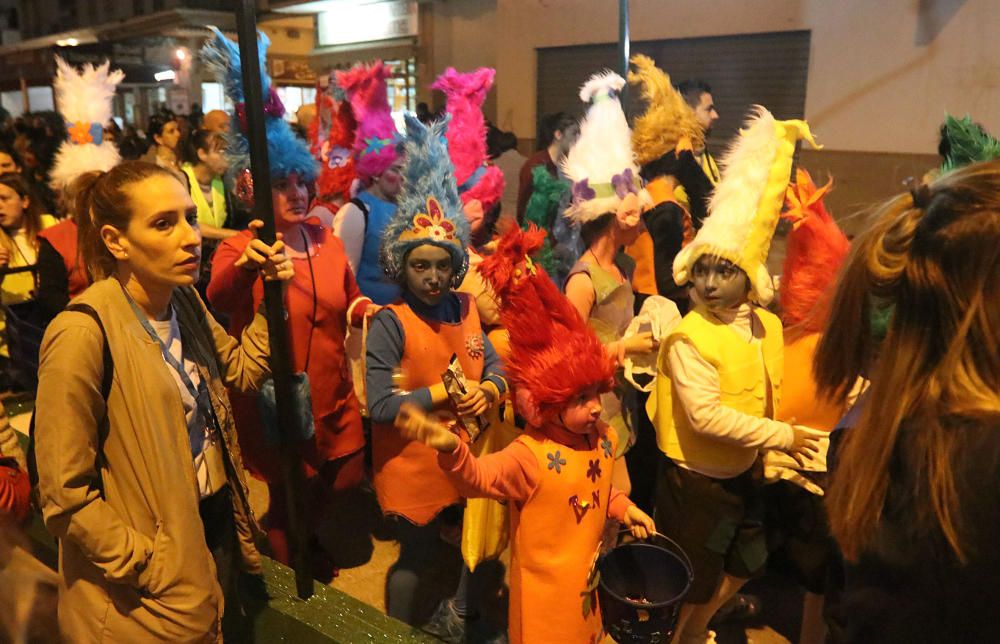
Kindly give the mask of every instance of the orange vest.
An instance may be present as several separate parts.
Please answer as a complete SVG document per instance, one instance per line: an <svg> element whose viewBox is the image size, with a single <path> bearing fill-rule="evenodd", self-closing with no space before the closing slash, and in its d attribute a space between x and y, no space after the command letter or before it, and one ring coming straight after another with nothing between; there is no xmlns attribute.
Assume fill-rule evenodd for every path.
<svg viewBox="0 0 1000 644"><path fill-rule="evenodd" d="M638 293L649 295L659 295L655 277L654 246L651 235L645 229L635 241L624 249L625 253L635 261L635 269L631 279L633 290ZM661 177L647 184L646 189L653 201L653 208L665 202L678 203L673 190L666 183Z"/></svg>
<svg viewBox="0 0 1000 644"><path fill-rule="evenodd" d="M398 514L417 525L427 525L442 509L460 501L460 495L438 465L437 452L421 443L405 439L393 425L374 424L372 430L374 486L383 513ZM419 316L405 303L399 302L389 305L402 324L404 335L404 347L400 368L403 375L402 389L411 391L439 383L453 354L457 356L467 379L479 381L482 375L484 360L481 338L483 334L476 308L467 294L456 293L461 302L461 321L454 324L428 320ZM447 410L438 410L432 416L454 418Z"/></svg>
<svg viewBox="0 0 1000 644"><path fill-rule="evenodd" d="M813 359L821 334L813 333L784 344L784 378L781 398L776 419L784 421L807 426L818 430L831 431L844 413L843 407L832 403L818 396L816 384L812 372Z"/></svg>
<svg viewBox="0 0 1000 644"><path fill-rule="evenodd" d="M536 459L541 473L539 484L529 500L520 508L511 508L511 558L509 611L509 637L512 644L561 643L588 644L600 642L603 635L601 618L596 596L596 586L588 590L605 526L611 490L612 472L618 439L612 427L601 423L597 445L590 450L575 450L547 438L533 428L517 439L530 448Z"/></svg>
<svg viewBox="0 0 1000 644"><path fill-rule="evenodd" d="M79 255L77 240L78 229L73 219L68 219L38 233L39 237L47 239L62 258L67 277L69 298L72 299L81 293L91 284L85 268Z"/></svg>

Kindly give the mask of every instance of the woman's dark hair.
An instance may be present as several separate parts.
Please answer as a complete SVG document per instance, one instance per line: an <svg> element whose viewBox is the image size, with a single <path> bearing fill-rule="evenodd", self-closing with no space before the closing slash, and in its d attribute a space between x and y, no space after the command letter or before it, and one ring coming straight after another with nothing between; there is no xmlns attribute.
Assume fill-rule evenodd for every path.
<svg viewBox="0 0 1000 644"><path fill-rule="evenodd" d="M147 132L150 139L156 136L162 135L163 130L167 123L172 122L176 122L177 118L172 112L162 112L151 115L148 124Z"/></svg>
<svg viewBox="0 0 1000 644"><path fill-rule="evenodd" d="M221 133L203 129L199 129L192 132L182 150L182 160L193 165L197 165L200 161L198 154L199 149L207 152L224 149L226 145L225 137Z"/></svg>
<svg viewBox="0 0 1000 644"><path fill-rule="evenodd" d="M19 154L15 151L13 147L8 145L0 145L0 153L8 155L13 161L18 168L24 168L23 163Z"/></svg>
<svg viewBox="0 0 1000 644"><path fill-rule="evenodd" d="M502 203L498 201L488 211L484 212L483 219L483 224L480 229L470 237L470 246L476 248L488 242L492 239L496 231L496 224L500 216L502 208Z"/></svg>
<svg viewBox="0 0 1000 644"><path fill-rule="evenodd" d="M589 247L601 234L605 232L615 219L615 213L609 212L599 216L592 220L582 223L580 227L580 235L585 247Z"/></svg>
<svg viewBox="0 0 1000 644"><path fill-rule="evenodd" d="M703 80L699 79L691 79L680 82L676 85L676 89L683 97L691 108L697 107L702 95L706 93L711 94L712 90L711 86Z"/></svg>
<svg viewBox="0 0 1000 644"><path fill-rule="evenodd" d="M163 176L179 181L173 173L157 165L141 161L126 161L105 172L92 172L81 175L74 182L71 189L76 193L75 217L78 228L78 245L86 267L95 281L113 275L118 264L105 245L100 233L102 226L110 225L122 231L126 230L133 215L131 200L127 188L131 185L155 176Z"/></svg>
<svg viewBox="0 0 1000 644"><path fill-rule="evenodd" d="M35 191L29 182L21 173L10 172L0 175L0 183L14 191L21 198L27 197L29 202L23 213L23 225L30 244L35 247L38 233L41 229L41 217L43 213L42 202L38 199ZM10 240L4 239L5 244Z"/></svg>
<svg viewBox="0 0 1000 644"><path fill-rule="evenodd" d="M565 112L557 112L557 113L546 115L540 120L539 124L537 148L539 150L546 148L554 141L556 132L563 132L575 124L576 120L573 116Z"/></svg>

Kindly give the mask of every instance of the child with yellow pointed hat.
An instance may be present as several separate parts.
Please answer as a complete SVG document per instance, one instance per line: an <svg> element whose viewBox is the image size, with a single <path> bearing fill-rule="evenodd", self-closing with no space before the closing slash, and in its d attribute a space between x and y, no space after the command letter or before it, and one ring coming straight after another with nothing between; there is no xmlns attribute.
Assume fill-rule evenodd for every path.
<svg viewBox="0 0 1000 644"><path fill-rule="evenodd" d="M763 308L773 297L773 285L765 263L790 176L795 143L802 138L815 145L805 121L777 121L766 109L758 106L723 160L724 173L710 204L710 213L696 237L675 258L673 269L675 283L692 285L693 308L660 346L655 387L647 406L663 456L655 496L655 517L659 530L679 543L693 563L694 579L681 611L676 642L713 642L707 625L717 610L751 577L761 572L767 557L759 479L754 473L761 450L775 449L800 457L816 451L817 433L809 428L773 420L779 403L782 378L783 342L781 320Z"/></svg>

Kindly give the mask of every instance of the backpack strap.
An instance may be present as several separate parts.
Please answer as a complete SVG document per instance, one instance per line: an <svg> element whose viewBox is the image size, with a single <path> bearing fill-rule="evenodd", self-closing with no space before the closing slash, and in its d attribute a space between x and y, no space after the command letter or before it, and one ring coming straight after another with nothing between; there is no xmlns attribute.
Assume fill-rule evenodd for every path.
<svg viewBox="0 0 1000 644"><path fill-rule="evenodd" d="M369 218L369 209L366 203L358 197L354 197L349 201L354 205L362 212L364 219L365 226L364 227L364 232L367 233L368 222Z"/></svg>
<svg viewBox="0 0 1000 644"><path fill-rule="evenodd" d="M99 315L94 308L89 305L80 303L72 303L63 310L83 313L91 317L97 325L100 331L102 339L102 347L103 369L101 387L101 393L106 404L110 394L113 377L113 362L105 328ZM35 414L33 410L29 423L29 436L26 457L29 479L33 490L37 488L38 480L38 475L35 451ZM100 477L100 462L103 457L103 445L106 432L98 431L98 440L97 457L98 465L97 470ZM102 499L104 495L103 481L100 485ZM105 420L108 412L105 410Z"/></svg>

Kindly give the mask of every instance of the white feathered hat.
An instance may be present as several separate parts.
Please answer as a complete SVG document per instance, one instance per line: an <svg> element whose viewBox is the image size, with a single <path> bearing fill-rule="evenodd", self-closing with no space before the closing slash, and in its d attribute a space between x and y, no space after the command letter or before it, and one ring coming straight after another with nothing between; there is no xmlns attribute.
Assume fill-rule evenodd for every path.
<svg viewBox="0 0 1000 644"><path fill-rule="evenodd" d="M562 170L572 183L572 201L564 214L580 224L590 221L606 213L615 212L629 194L635 194L642 207L652 202L642 186L631 143L632 135L619 99L619 93L626 83L622 77L609 70L593 75L581 88L579 96L590 107L581 123L579 136L561 164Z"/></svg>
<svg viewBox="0 0 1000 644"><path fill-rule="evenodd" d="M117 147L109 140L104 139L104 126L112 117L111 103L117 85L124 79L124 73L120 70L109 72L110 62L97 66L85 64L79 72L56 55L57 72L54 82L57 109L66 123L67 140L62 143L56 155L50 174L50 183L54 190L62 191L75 179L85 172L109 170L121 161Z"/></svg>

